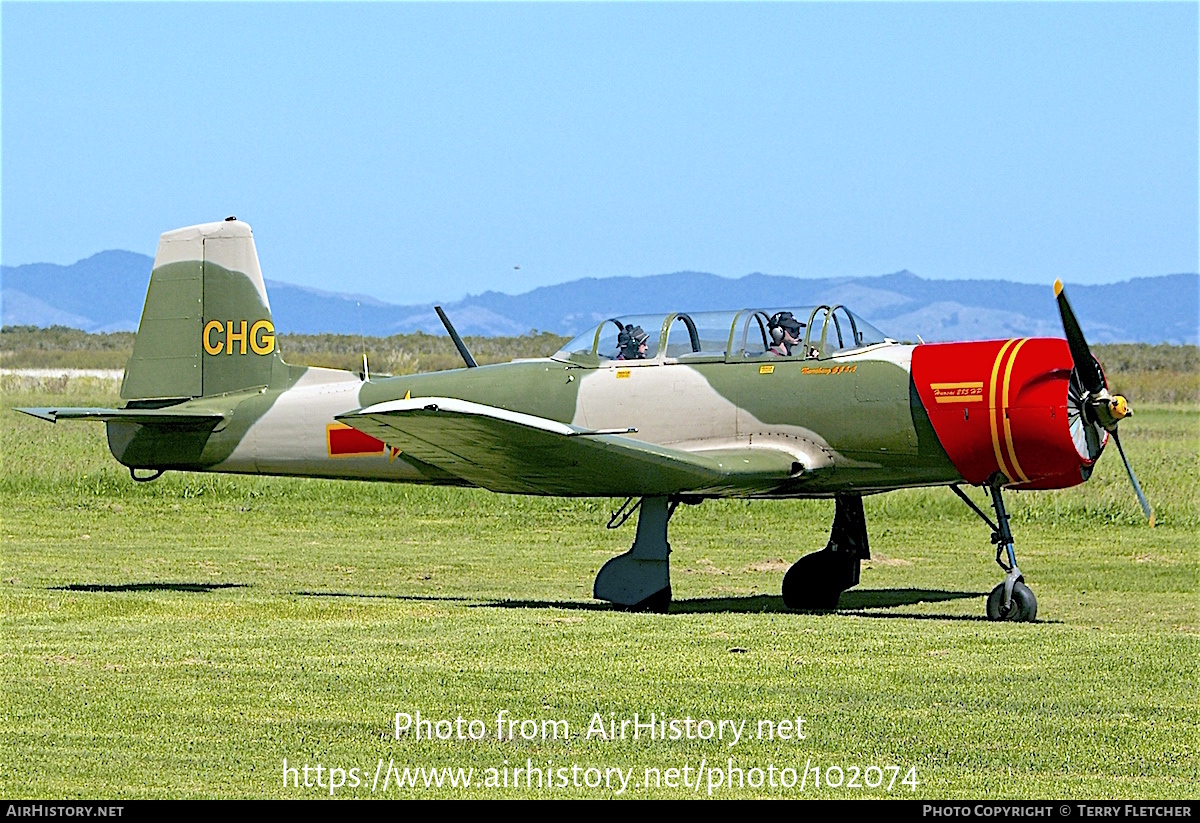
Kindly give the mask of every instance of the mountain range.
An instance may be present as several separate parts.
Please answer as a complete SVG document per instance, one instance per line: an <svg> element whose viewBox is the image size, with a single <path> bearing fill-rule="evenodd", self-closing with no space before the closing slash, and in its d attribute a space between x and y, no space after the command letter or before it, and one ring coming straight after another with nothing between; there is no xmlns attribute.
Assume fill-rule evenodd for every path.
<svg viewBox="0 0 1200 823"><path fill-rule="evenodd" d="M750 307L775 308L842 303L895 339L928 341L982 339L1063 334L1050 284L1034 285L998 280L927 280L907 271L875 276L812 279L751 273L737 280L695 271L635 277L585 278L513 295L489 291L443 306L460 333L470 335L520 335L535 329L573 336L609 316L675 311L706 311ZM105 251L68 266L44 263L0 267L0 296L3 325L64 325L93 332L136 330L153 262L148 256L125 251ZM1067 285L1071 302L1090 342L1200 343L1200 275L1193 273L1140 278L1104 285ZM274 323L281 333L337 333L381 336L418 331L444 333L431 304L395 305L367 296L329 292L267 279Z"/></svg>

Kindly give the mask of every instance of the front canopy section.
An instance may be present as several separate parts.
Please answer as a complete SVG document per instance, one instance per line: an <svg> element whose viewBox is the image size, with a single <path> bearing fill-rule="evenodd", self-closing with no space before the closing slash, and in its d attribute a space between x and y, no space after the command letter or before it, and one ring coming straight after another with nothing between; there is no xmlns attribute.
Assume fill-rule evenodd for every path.
<svg viewBox="0 0 1200 823"><path fill-rule="evenodd" d="M828 357L843 352L855 350L892 341L879 330L842 305L813 307L809 316L805 341L810 350L816 350L821 357Z"/></svg>
<svg viewBox="0 0 1200 823"><path fill-rule="evenodd" d="M894 341L841 304L773 309L744 309L739 311L630 315L610 318L579 335L553 355L554 359L589 367L715 361L735 361L780 355L780 341L773 334L773 319L789 315L792 332L798 327L797 344L786 346L786 356L822 359L851 351Z"/></svg>

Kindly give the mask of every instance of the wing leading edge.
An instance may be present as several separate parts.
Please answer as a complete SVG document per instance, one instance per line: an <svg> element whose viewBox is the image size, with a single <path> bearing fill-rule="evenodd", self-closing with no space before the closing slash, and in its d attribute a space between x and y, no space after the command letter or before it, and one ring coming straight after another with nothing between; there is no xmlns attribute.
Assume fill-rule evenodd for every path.
<svg viewBox="0 0 1200 823"><path fill-rule="evenodd" d="M586 429L543 418L453 398L428 397L386 402L341 415L337 419L420 461L430 464L494 492L575 496L639 496L687 493L733 496L767 492L804 475L804 467L792 453L772 448L738 448L691 452L646 443L624 435Z"/></svg>

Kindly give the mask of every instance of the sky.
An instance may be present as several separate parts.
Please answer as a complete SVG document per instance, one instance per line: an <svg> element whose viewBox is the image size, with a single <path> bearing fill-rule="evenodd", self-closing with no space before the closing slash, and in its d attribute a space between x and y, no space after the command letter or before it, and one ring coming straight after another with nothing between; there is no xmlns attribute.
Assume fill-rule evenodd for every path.
<svg viewBox="0 0 1200 823"><path fill-rule="evenodd" d="M153 254L161 231L235 215L252 225L266 278L402 303L454 300L491 289L512 294L579 278L703 271L734 278L753 272L804 277L871 276L906 269L926 278L996 278L1035 283L1103 283L1200 269L1199 3L365 3L6 3L0 4L0 261L70 263L109 248Z"/></svg>

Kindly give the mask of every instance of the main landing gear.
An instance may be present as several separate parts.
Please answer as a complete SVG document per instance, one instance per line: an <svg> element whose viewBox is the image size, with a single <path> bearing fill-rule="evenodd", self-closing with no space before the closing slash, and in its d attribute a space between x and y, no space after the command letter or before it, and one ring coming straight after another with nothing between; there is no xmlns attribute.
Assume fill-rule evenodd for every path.
<svg viewBox="0 0 1200 823"><path fill-rule="evenodd" d="M638 516L636 536L630 550L606 562L595 579L593 596L632 611L667 613L672 597L669 573L670 546L667 540L667 526L680 500L664 496L651 496L634 503L631 497L610 519L609 528L617 528L636 512ZM783 578L782 597L787 608L801 610L835 610L842 592L860 583L860 561L871 558L861 494L836 495L835 516L826 548L805 556L792 565ZM997 546L996 561L1006 574L1004 581L993 589L987 600L987 618L995 621L1033 622L1037 616L1037 602L1017 565L1009 517L1002 498L1000 477L994 478L988 486L996 516L995 522L956 486L950 487L992 530L992 542Z"/></svg>
<svg viewBox="0 0 1200 823"><path fill-rule="evenodd" d="M996 475L988 485L996 518L995 523L955 485L950 488L986 523L992 528L992 543L996 545L996 562L1006 574L1004 582L995 587L988 597L986 611L989 620L998 621L1033 622L1037 615L1037 602L1033 593L1025 583L1016 561L1013 538L1009 523L1009 517L1003 502L1000 477Z"/></svg>
<svg viewBox="0 0 1200 823"><path fill-rule="evenodd" d="M680 500L665 496L643 497L636 505L631 498L610 518L609 528L617 528L636 512L638 516L636 537L629 551L611 559L600 569L594 584L594 597L633 611L667 613L671 602L669 567L670 548L667 538L668 523ZM831 535L826 548L803 557L792 566L784 577L782 590L785 605L791 609L824 610L835 608L841 593L859 582L860 560L870 558L861 495L838 495Z"/></svg>
<svg viewBox="0 0 1200 823"><path fill-rule="evenodd" d="M635 505L630 498L610 519L609 528L618 528L638 509L638 520L635 540L630 550L606 562L595 579L593 596L632 611L667 613L672 597L669 575L669 559L670 548L667 538L668 523L679 501L663 496L644 497Z"/></svg>
<svg viewBox="0 0 1200 823"><path fill-rule="evenodd" d="M860 495L837 495L835 514L829 541L825 549L804 556L789 568L783 579L782 596L784 603L789 609L806 610L834 610L842 592L858 584L860 577L860 561L870 558L862 499Z"/></svg>

